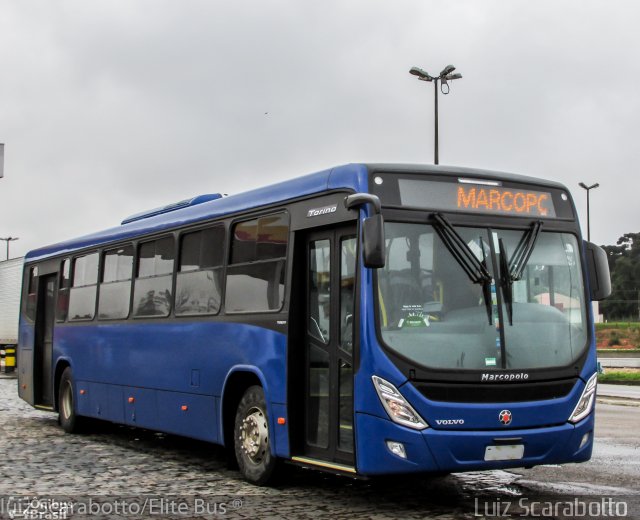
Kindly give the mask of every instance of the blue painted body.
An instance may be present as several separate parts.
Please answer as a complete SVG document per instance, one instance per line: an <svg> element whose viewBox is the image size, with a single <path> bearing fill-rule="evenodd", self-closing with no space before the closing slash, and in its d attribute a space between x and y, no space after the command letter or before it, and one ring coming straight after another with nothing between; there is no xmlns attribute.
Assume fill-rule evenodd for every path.
<svg viewBox="0 0 640 520"><path fill-rule="evenodd" d="M222 443L220 402L226 378L236 370L252 372L260 379L270 404L276 406L286 404L286 386L280 383L286 378L286 335L251 325L200 321L191 323L181 320L173 323L130 323L56 327L53 359L69 361L75 378L78 410L80 414ZM288 442L275 448L278 455L288 455Z"/></svg>
<svg viewBox="0 0 640 520"><path fill-rule="evenodd" d="M222 404L228 379L236 371L251 372L261 381L267 401L273 452L280 457L290 457L287 398L287 335L247 324L224 322L219 319L191 321L185 318L161 322L94 322L83 325L55 325L52 367L67 361L73 370L78 411L82 415L179 434L223 444ZM583 461L591 457L592 439L579 449L583 433L593 432L593 413L576 426L566 422L581 395L585 382L596 370L594 333L590 335L589 355L581 373L581 379L569 395L561 399L521 403L466 404L429 402L405 377L379 346L375 328L372 270L360 265L360 364L354 380L356 467L361 475L408 472L477 470L539 464ZM335 189L347 189L359 192L368 192L368 167L356 163L230 197L201 203L30 252L25 259L30 262L136 236ZM370 379L375 374L394 384L431 427L419 432L391 422L382 406ZM512 462L484 462L485 448L503 436L524 438L524 459ZM34 342L34 326L21 320L20 349L32 350ZM401 459L386 448L385 440L402 441L407 451L407 459ZM498 427L497 414L506 407L513 412L513 423L507 427ZM434 429L435 419L464 419L464 425ZM286 425L276 425L275 417L285 418ZM363 207L360 217L368 216L368 209Z"/></svg>

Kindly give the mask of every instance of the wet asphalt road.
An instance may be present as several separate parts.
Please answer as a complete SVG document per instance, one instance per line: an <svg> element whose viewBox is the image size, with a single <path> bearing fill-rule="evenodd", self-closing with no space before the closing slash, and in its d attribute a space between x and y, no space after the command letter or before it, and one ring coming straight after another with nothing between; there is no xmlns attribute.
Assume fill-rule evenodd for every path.
<svg viewBox="0 0 640 520"><path fill-rule="evenodd" d="M529 501L565 501L575 496L596 498L604 495L625 502L627 518L640 518L640 407L598 404L596 442L593 459L589 463L519 470L467 473L431 478L420 477L392 478L361 481L291 467L276 488L262 488L245 483L236 471L226 468L224 452L216 446L178 437L105 424L95 431L80 435L65 435L58 426L55 415L35 410L17 398L15 380L0 379L0 518L8 518L7 499L10 495L64 498L78 505L92 500L103 508L92 516L74 513L71 518L138 518L154 516L160 518L413 518L466 519L523 513L529 518L545 511L521 508L518 501L523 498ZM119 515L114 514L115 500L124 501ZM573 518L561 512L552 511L552 518Z"/></svg>

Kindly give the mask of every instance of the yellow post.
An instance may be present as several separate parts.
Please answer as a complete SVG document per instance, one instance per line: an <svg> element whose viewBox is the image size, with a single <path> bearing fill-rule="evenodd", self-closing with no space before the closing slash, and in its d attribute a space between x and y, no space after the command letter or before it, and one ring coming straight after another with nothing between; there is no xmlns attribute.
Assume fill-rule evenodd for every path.
<svg viewBox="0 0 640 520"><path fill-rule="evenodd" d="M5 373L10 373L14 372L16 364L16 351L15 347L11 346L5 348Z"/></svg>

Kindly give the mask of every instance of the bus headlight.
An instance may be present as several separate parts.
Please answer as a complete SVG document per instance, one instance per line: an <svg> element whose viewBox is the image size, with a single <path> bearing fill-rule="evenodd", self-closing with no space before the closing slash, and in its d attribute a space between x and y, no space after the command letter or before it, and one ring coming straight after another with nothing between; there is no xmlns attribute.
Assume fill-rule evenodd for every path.
<svg viewBox="0 0 640 520"><path fill-rule="evenodd" d="M595 373L588 381L584 390L576 406L568 420L570 423L577 423L591 413L595 400L597 384L597 373Z"/></svg>
<svg viewBox="0 0 640 520"><path fill-rule="evenodd" d="M373 383L381 402L391 420L399 424L418 430L426 429L428 425L413 408L400 393L394 385L379 377L374 375L372 378Z"/></svg>

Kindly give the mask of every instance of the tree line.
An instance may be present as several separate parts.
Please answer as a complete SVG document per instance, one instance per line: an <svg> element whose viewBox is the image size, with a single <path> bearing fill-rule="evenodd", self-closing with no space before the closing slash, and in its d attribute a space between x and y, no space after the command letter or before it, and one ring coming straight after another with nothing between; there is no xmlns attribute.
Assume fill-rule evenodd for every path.
<svg viewBox="0 0 640 520"><path fill-rule="evenodd" d="M606 246L601 246L607 254L612 284L612 293L610 297L600 303L600 310L607 320L640 320L640 233L628 233L619 238L616 245Z"/></svg>

